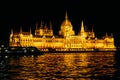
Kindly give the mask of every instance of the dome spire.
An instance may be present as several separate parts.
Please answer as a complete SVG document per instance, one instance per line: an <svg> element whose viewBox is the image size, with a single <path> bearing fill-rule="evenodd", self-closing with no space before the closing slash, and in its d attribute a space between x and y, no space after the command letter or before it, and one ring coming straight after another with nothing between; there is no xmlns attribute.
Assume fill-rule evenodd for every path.
<svg viewBox="0 0 120 80"><path fill-rule="evenodd" d="M65 18L67 21L68 17L67 12L66 10Z"/></svg>

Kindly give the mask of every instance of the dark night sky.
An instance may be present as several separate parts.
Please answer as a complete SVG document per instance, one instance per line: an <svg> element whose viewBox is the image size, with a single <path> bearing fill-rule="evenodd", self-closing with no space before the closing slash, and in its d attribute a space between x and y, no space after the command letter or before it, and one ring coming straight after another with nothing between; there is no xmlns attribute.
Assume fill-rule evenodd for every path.
<svg viewBox="0 0 120 80"><path fill-rule="evenodd" d="M65 12L67 11L69 20L70 20L73 26L73 28L76 32L77 33L79 31L81 23L81 19L82 20L84 21L84 25L90 30L93 27L96 34L96 35L100 36L105 34L107 31L110 35L110 33L113 33L115 37L115 41L120 39L119 18L119 6L117 3L117 2L108 1L104 2L100 0L100 1L91 2L86 1L74 0L58 0L54 1L50 0L51 1L43 0L45 1L40 0L39 2L35 1L27 2L19 2L9 3L9 2L4 4L4 2L0 8L0 44L8 44L10 31L12 29L15 31L19 31L20 26L23 26L23 31L29 31L30 26L32 26L33 32L35 28L35 26L34 26L37 21L40 22L41 20L45 22L48 26L50 21L51 21L53 26L54 34L58 34L58 31L62 22L63 21L65 16ZM116 43L119 44L119 42Z"/></svg>

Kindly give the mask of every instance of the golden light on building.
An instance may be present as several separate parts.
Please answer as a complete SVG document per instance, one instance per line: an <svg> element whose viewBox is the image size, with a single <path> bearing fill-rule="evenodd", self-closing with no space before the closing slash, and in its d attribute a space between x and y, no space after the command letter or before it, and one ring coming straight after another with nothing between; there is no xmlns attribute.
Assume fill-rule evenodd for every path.
<svg viewBox="0 0 120 80"><path fill-rule="evenodd" d="M101 49L102 47L102 49L106 48L106 49L110 48L111 49L116 48L114 44L114 39L113 35L106 35L99 39L96 35L95 37L95 32L94 34L93 30L89 31L86 31L84 28L84 23L82 19L81 24L81 29L80 29L78 34L76 35L75 36L75 31L73 30L73 26L69 19L68 18L67 11L65 17L65 18L61 24L59 32L58 31L59 35L57 36L56 37L53 33L52 24L50 21L50 27L49 27L45 24L43 25L42 21L40 26L39 27L37 22L36 25L35 34L33 35L31 31L31 27L29 32L23 32L22 27L20 28L20 32L18 34L14 34L13 30L11 30L10 38L9 43L10 46L18 46L27 47L31 46L39 48L65 48L74 49L78 48L89 49L99 49L97 48Z"/></svg>

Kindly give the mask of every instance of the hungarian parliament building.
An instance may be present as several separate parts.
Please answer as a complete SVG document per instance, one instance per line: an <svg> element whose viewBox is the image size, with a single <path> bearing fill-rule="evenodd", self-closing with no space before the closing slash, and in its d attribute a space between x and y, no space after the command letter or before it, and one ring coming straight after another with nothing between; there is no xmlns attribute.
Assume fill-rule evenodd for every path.
<svg viewBox="0 0 120 80"><path fill-rule="evenodd" d="M38 26L38 23L36 23L36 27L35 32L36 33L32 34L32 31L30 27L30 31L26 32L23 31L21 26L19 33L18 31L17 35L12 29L11 31L9 39L9 46L13 46L13 47L17 46L22 47L31 47L29 46L40 48L45 48L43 49L50 48L54 48L52 49L57 48L55 49L64 48L64 49L71 48L69 49L77 48L81 48L88 49L88 48L92 49L96 49L103 48L101 49L108 48L115 48L114 42L114 38L113 35L104 34L106 35L100 38L97 38L95 35L94 31L93 30L89 31L88 32L85 28L84 30L84 23L82 19L81 23L81 27L78 34L76 35L75 36L75 31L73 30L73 26L69 19L68 20L67 12L65 15L65 18L61 24L60 29L58 33L60 34L56 36L53 33L52 25L49 26L49 27L45 25Z"/></svg>

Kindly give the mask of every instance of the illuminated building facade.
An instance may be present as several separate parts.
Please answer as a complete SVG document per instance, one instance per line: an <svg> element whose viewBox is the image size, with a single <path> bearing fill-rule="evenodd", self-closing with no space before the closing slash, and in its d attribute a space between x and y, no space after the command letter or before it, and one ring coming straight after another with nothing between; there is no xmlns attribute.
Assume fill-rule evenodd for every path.
<svg viewBox="0 0 120 80"><path fill-rule="evenodd" d="M113 35L110 35L110 36L106 34L106 35L101 38L100 39L96 37L94 32L93 30L89 31L86 31L84 28L84 24L82 20L81 23L81 28L78 34L76 36L75 34L75 30L74 32L73 27L69 19L68 18L67 14L66 12L65 19L61 24L60 30L59 31L59 35L57 36L54 35L53 32L52 26L50 22L50 26L49 28L45 25L43 26L41 22L41 26L38 26L38 24L36 24L36 28L34 36L33 33L32 35L31 28L29 32L24 32L22 31L22 27L20 28L20 32L17 34L16 34L11 30L10 38L9 42L9 46L19 46L26 47L33 46L39 48L66 48L64 49L69 48L71 49L76 48L82 48L86 49L89 48L93 49L104 48L115 48L114 42L114 38Z"/></svg>

